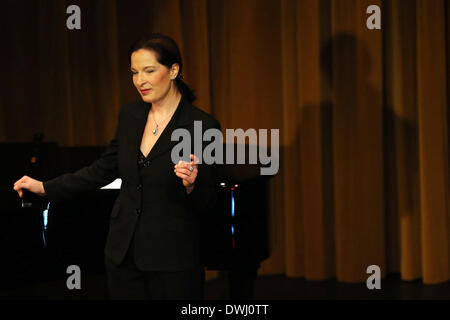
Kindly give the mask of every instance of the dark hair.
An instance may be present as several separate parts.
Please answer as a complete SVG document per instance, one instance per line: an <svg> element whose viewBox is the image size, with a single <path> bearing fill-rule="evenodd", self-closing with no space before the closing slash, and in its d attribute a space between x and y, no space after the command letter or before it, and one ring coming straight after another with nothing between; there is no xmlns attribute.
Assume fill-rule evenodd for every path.
<svg viewBox="0 0 450 320"><path fill-rule="evenodd" d="M144 49L151 50L155 52L159 63L169 68L176 62L179 66L179 71L177 76L175 79L178 90L186 97L188 101L192 103L196 98L194 91L183 81L182 70L182 60L178 45L173 39L165 35L157 33L152 33L141 38L131 45L128 54L128 58L130 62L132 53L140 49Z"/></svg>

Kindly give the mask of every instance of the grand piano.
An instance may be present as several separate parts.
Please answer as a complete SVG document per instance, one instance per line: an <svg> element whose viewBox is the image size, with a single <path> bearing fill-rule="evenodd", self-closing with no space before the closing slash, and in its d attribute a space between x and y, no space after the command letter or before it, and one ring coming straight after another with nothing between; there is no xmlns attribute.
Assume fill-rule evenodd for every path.
<svg viewBox="0 0 450 320"><path fill-rule="evenodd" d="M48 203L47 198L28 194L23 201L12 188L14 182L25 174L40 180L46 180L67 172L73 172L82 167L90 164L102 154L104 147L60 147L55 143L44 143L41 135L36 135L31 143L0 143L1 155L9 155L1 159L2 163L0 175L1 187L0 199L2 204L0 209L3 231L0 235L0 247L5 256L0 267L0 291L28 285L33 282L39 282L67 278L66 269L69 265L78 265L84 272L100 274L104 272L103 254L109 223L109 216L115 200L119 193L120 181L116 181L114 184L65 202L57 203ZM227 277L229 288L229 299L251 299L254 281L261 262L269 257L268 234L268 182L271 176L260 176L258 165L218 165L218 178L216 187L219 195L213 214L206 217L202 223L202 254L208 270L218 270Z"/></svg>

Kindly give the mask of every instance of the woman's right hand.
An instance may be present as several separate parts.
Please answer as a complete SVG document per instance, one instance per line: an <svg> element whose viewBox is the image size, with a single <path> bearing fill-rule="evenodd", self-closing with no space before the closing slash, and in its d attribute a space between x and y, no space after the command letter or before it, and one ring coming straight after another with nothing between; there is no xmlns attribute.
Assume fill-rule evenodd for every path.
<svg viewBox="0 0 450 320"><path fill-rule="evenodd" d="M29 191L41 196L45 196L45 190L43 186L43 182L38 180L36 180L27 176L23 176L23 177L14 183L14 187L13 189L17 191L21 199L23 196L23 189L29 190Z"/></svg>

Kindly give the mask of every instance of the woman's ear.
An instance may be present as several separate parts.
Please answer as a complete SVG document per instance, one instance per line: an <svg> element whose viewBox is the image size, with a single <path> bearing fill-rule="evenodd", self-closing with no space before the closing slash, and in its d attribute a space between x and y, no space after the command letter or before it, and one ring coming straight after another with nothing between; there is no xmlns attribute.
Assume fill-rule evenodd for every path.
<svg viewBox="0 0 450 320"><path fill-rule="evenodd" d="M170 76L173 81L177 76L179 72L179 67L178 63L174 63L171 68L170 72Z"/></svg>

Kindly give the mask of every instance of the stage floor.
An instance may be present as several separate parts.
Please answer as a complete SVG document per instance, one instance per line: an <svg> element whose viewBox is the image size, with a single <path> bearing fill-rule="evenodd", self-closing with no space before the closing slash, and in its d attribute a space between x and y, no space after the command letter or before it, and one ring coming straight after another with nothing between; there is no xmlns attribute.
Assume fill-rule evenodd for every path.
<svg viewBox="0 0 450 320"><path fill-rule="evenodd" d="M433 285L425 285L419 280L410 282L401 280L398 274L393 274L382 280L380 290L368 290L365 284L350 284L338 283L334 280L320 281L306 281L302 278L288 278L283 275L263 276L258 276L255 282L254 293L254 300L306 300L313 299L326 300L343 299L347 300L376 299L399 300L450 300L450 282ZM101 300L108 299L106 281L103 273L84 275L81 290L67 290L65 279L34 283L33 285L7 289L0 291L0 300L36 300L45 300L49 299L64 300ZM226 276L222 274L217 278L206 282L205 289L205 300L229 300L229 288Z"/></svg>

